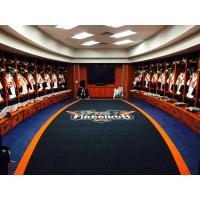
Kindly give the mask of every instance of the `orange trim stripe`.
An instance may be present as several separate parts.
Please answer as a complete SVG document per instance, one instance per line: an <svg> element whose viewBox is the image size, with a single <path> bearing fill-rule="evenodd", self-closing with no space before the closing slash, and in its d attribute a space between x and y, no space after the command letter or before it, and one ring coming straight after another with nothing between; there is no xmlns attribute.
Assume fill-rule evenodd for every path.
<svg viewBox="0 0 200 200"><path fill-rule="evenodd" d="M36 134L33 138L31 142L23 155L14 173L14 175L23 175L25 171L32 154L35 148L41 137L46 129L55 118L62 112L67 108L80 101L81 100L76 100L76 101L69 104L64 107L58 111L44 123Z"/></svg>
<svg viewBox="0 0 200 200"><path fill-rule="evenodd" d="M128 101L124 100L121 100L124 102L135 108L142 113L145 117L149 119L161 135L164 140L166 143L168 147L171 152L174 159L179 170L182 175L189 175L191 174L185 162L180 153L175 145L164 130L161 127L155 119L154 119L148 114L140 108L137 106L133 104Z"/></svg>

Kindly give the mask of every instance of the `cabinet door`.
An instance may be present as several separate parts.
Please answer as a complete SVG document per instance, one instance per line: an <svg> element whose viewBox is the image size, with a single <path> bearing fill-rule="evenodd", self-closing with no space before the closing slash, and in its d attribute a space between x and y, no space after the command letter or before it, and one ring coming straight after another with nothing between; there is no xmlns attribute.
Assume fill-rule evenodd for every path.
<svg viewBox="0 0 200 200"><path fill-rule="evenodd" d="M19 111L19 112L13 115L12 118L12 128L16 126L18 124L23 121L24 117L23 115L23 111Z"/></svg>
<svg viewBox="0 0 200 200"><path fill-rule="evenodd" d="M2 136L6 134L7 132L11 130L11 120L9 119L7 120L6 120L3 122L2 123L0 126L0 131Z"/></svg>

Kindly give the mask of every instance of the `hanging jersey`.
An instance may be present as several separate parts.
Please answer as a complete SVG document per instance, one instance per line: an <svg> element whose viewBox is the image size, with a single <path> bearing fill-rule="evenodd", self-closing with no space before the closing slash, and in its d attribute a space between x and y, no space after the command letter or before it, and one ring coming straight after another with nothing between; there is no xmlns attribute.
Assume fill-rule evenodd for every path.
<svg viewBox="0 0 200 200"><path fill-rule="evenodd" d="M58 80L56 74L53 74L52 76L53 88L56 89L58 88Z"/></svg>
<svg viewBox="0 0 200 200"><path fill-rule="evenodd" d="M142 78L142 74L140 74L136 77L135 78L135 79L133 83L134 87L135 87L138 82L141 82Z"/></svg>
<svg viewBox="0 0 200 200"><path fill-rule="evenodd" d="M187 85L194 88L195 86L196 88L197 82L197 77L198 77L196 73L194 73L189 77L191 78L187 81Z"/></svg>
<svg viewBox="0 0 200 200"><path fill-rule="evenodd" d="M9 92L9 99L13 99L17 97L16 94L16 86L13 76L10 74L6 74L6 82L7 88Z"/></svg>
<svg viewBox="0 0 200 200"><path fill-rule="evenodd" d="M39 74L37 74L37 77L38 89L39 92L43 90L43 84L44 82L42 76Z"/></svg>
<svg viewBox="0 0 200 200"><path fill-rule="evenodd" d="M45 80L46 86L46 90L50 90L51 88L51 79L49 74L45 74Z"/></svg>
<svg viewBox="0 0 200 200"><path fill-rule="evenodd" d="M174 72L172 72L169 76L166 82L167 82L169 86L168 85L168 89L171 93L172 91L172 87L175 81L175 79Z"/></svg>
<svg viewBox="0 0 200 200"><path fill-rule="evenodd" d="M159 82L162 84L166 83L165 82L165 73L162 73L158 79L158 83Z"/></svg>
<svg viewBox="0 0 200 200"><path fill-rule="evenodd" d="M160 88L162 91L163 89L163 87L165 83L165 73L163 73L159 76L158 81L161 85Z"/></svg>
<svg viewBox="0 0 200 200"><path fill-rule="evenodd" d="M182 85L180 86L184 85L185 75L186 74L181 72L178 77L176 81L176 85Z"/></svg>
<svg viewBox="0 0 200 200"><path fill-rule="evenodd" d="M198 78L197 73L193 73L190 77L190 78L187 82L188 87L189 85L188 91L186 96L190 98L193 98L194 96L192 94L194 90L197 85L197 76Z"/></svg>
<svg viewBox="0 0 200 200"><path fill-rule="evenodd" d="M157 73L154 73L151 80L152 83L156 83L158 79L158 77Z"/></svg>
<svg viewBox="0 0 200 200"><path fill-rule="evenodd" d="M21 88L20 94L23 95L29 94L28 93L28 81L25 79L27 78L25 78L19 73L18 72L17 77L19 84L19 88Z"/></svg>
<svg viewBox="0 0 200 200"><path fill-rule="evenodd" d="M1 91L0 93L0 102L3 102L4 100L1 94ZM3 89L3 87L0 81L0 91L4 90Z"/></svg>
<svg viewBox="0 0 200 200"><path fill-rule="evenodd" d="M28 81L30 85L29 92L29 93L33 93L34 91L34 87L36 84L36 83L32 74L28 74Z"/></svg>
<svg viewBox="0 0 200 200"><path fill-rule="evenodd" d="M175 76L174 78L174 73L172 72L169 76L166 82L169 84L174 84Z"/></svg>
<svg viewBox="0 0 200 200"><path fill-rule="evenodd" d="M60 74L58 75L59 79L59 84L63 89L65 85L65 78L63 74Z"/></svg>
<svg viewBox="0 0 200 200"><path fill-rule="evenodd" d="M181 89L184 84L185 78L185 73L183 73L181 72L178 77L176 81L176 85L178 86L176 94L179 95L181 94Z"/></svg>
<svg viewBox="0 0 200 200"><path fill-rule="evenodd" d="M145 86L147 89L148 86L149 81L150 83L150 74L148 72L145 77Z"/></svg>

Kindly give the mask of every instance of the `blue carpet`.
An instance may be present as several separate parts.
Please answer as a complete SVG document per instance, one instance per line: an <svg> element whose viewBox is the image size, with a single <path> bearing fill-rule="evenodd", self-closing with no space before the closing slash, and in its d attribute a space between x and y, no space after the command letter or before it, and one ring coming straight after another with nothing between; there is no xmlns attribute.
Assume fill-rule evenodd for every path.
<svg viewBox="0 0 200 200"><path fill-rule="evenodd" d="M167 133L179 150L190 170L192 174L199 174L200 147L200 136L187 127L177 120L168 114L146 103L138 101L139 100L129 99L129 101L133 103L137 106L141 108L154 118ZM72 102L74 100L69 100L60 102L49 107L44 110L40 111L32 116L32 117L26 120L13 129L9 134L5 135L2 139L3 145L10 147L11 151L11 159L16 162L11 164L11 175L14 172L23 154L31 141L33 137L42 125L57 111L66 105Z"/></svg>
<svg viewBox="0 0 200 200"><path fill-rule="evenodd" d="M13 129L6 135L2 138L2 142L4 146L8 146L10 148L11 152L11 160L15 161L15 163L11 163L11 174L13 174L21 158L32 139L37 132L44 123L56 112L66 105L70 103L75 100L67 100L52 105L45 109L38 112L31 117L21 123Z"/></svg>
<svg viewBox="0 0 200 200"><path fill-rule="evenodd" d="M139 107L145 111L157 121L160 125L167 133L174 143L179 150L189 168L191 172L191 173L196 175L199 174L200 150L200 136L191 129L184 125L179 121L170 115L151 105L144 102L133 99L129 99L129 101Z"/></svg>

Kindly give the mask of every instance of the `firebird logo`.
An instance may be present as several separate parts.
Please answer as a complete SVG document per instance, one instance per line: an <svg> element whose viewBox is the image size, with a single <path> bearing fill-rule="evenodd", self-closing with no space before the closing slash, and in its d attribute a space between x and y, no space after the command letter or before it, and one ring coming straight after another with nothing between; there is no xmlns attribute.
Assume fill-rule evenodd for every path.
<svg viewBox="0 0 200 200"><path fill-rule="evenodd" d="M85 110L83 111L66 111L67 113L71 115L71 120L77 121L82 120L90 120L90 121L102 123L109 122L116 120L132 120L134 119L134 115L132 114L136 111L129 111L111 110L101 112L93 110Z"/></svg>

